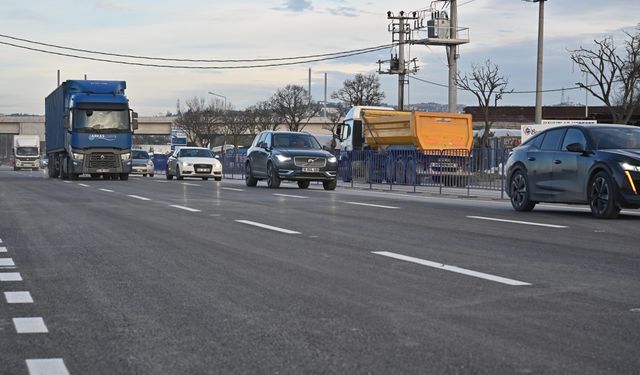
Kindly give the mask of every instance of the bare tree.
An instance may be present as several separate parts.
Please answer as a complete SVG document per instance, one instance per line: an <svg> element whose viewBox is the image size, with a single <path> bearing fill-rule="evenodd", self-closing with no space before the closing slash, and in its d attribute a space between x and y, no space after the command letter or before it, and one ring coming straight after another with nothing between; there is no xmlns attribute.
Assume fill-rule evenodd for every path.
<svg viewBox="0 0 640 375"><path fill-rule="evenodd" d="M317 103L311 102L308 92L302 86L294 85L287 85L286 87L277 91L271 99L270 103L275 114L280 117L290 131L301 131L308 123L310 119L318 114L321 108Z"/></svg>
<svg viewBox="0 0 640 375"><path fill-rule="evenodd" d="M225 144L232 144L237 149L240 145L253 125L251 121L247 121L247 117L244 111L235 111L231 110L226 112L224 117L225 119L224 123L221 128L225 138Z"/></svg>
<svg viewBox="0 0 640 375"><path fill-rule="evenodd" d="M457 84L459 88L472 92L477 99L484 118L484 131L480 140L480 147L487 147L491 128L494 122L490 120L490 108L497 106L498 101L502 99L504 94L510 93L514 90L507 90L508 78L500 75L498 65L493 64L490 60L486 60L483 65L472 65L472 71L470 75L458 73Z"/></svg>
<svg viewBox="0 0 640 375"><path fill-rule="evenodd" d="M382 101L385 97L385 93L381 91L378 77L374 72L367 75L357 74L353 80L345 80L342 88L332 94L330 98L339 100L348 106L369 105L381 105Z"/></svg>
<svg viewBox="0 0 640 375"><path fill-rule="evenodd" d="M249 132L252 134L267 130L276 130L282 121L273 110L271 102L267 101L260 101L256 105L249 107L245 110L248 122L252 123L255 126L249 127Z"/></svg>
<svg viewBox="0 0 640 375"><path fill-rule="evenodd" d="M187 108L187 112L182 112L176 120L176 125L187 134L188 140L191 143L203 147L209 147L212 137L217 133L222 121L222 110L213 103L207 104L204 98L194 97L186 101Z"/></svg>
<svg viewBox="0 0 640 375"><path fill-rule="evenodd" d="M612 37L606 37L601 40L594 40L595 47L593 50L581 47L575 50L570 50L572 61L577 64L582 72L596 82L592 86L577 82L576 85L586 90L605 104L608 108L612 116L613 122L625 124L629 122L634 112L640 108L640 29L635 35L625 31L627 38L619 49Z"/></svg>

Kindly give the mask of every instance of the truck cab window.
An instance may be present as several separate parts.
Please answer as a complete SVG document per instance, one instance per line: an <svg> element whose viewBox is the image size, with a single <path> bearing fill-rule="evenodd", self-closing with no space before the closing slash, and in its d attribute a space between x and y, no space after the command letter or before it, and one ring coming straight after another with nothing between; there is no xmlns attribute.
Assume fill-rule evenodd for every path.
<svg viewBox="0 0 640 375"><path fill-rule="evenodd" d="M128 111L120 110L101 110L77 109L73 117L73 128L78 131L101 132L108 132L129 131L129 120Z"/></svg>

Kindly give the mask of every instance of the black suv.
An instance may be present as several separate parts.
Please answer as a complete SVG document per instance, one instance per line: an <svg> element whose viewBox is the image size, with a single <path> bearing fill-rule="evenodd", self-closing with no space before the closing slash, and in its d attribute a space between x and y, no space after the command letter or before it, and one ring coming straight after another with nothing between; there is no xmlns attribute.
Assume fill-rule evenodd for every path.
<svg viewBox="0 0 640 375"><path fill-rule="evenodd" d="M282 180L296 181L301 189L305 189L309 187L311 181L322 181L325 190L335 190L337 181L337 161L335 156L321 146L315 137L309 133L280 131L264 131L257 135L247 153L245 168L246 173L245 177L246 185L251 187L256 186L259 180L266 179L269 188L278 188Z"/></svg>

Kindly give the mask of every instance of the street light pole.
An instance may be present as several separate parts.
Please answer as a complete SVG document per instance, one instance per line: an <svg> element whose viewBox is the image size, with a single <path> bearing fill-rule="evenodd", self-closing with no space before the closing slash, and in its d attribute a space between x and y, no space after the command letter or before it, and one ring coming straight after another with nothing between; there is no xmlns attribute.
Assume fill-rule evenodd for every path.
<svg viewBox="0 0 640 375"><path fill-rule="evenodd" d="M227 107L227 100L226 96L221 95L214 93L210 91L207 93L210 94L214 96L220 97L224 99L224 111L226 111Z"/></svg>

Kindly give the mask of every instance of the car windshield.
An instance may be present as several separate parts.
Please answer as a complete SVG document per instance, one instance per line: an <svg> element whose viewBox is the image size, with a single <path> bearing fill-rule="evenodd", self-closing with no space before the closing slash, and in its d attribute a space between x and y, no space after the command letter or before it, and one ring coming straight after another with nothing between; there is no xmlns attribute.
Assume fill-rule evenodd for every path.
<svg viewBox="0 0 640 375"><path fill-rule="evenodd" d="M196 157L209 158L213 157L211 151L204 149L181 149L180 152L179 157Z"/></svg>
<svg viewBox="0 0 640 375"><path fill-rule="evenodd" d="M274 134L273 141L274 147L279 148L309 149L321 149L321 147L317 140L312 135L306 134L284 133L282 134Z"/></svg>
<svg viewBox="0 0 640 375"><path fill-rule="evenodd" d="M149 159L149 155L146 151L138 150L134 150L132 151L133 159Z"/></svg>
<svg viewBox="0 0 640 375"><path fill-rule="evenodd" d="M640 128L626 127L622 128L594 128L590 130L591 135L594 142L595 148L599 150L604 149L640 149Z"/></svg>

